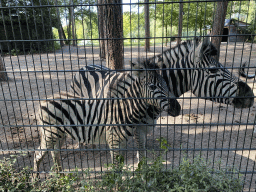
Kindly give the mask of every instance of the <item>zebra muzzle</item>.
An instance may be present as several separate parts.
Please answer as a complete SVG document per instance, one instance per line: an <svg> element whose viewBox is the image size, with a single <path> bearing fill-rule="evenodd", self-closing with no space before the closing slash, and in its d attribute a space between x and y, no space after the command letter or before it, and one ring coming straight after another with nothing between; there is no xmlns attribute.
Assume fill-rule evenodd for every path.
<svg viewBox="0 0 256 192"><path fill-rule="evenodd" d="M241 81L237 83L238 89L238 93L236 99L235 97L232 104L237 108L248 108L252 106L254 102L254 94L251 88L245 83Z"/></svg>
<svg viewBox="0 0 256 192"><path fill-rule="evenodd" d="M176 99L170 99L169 102L169 107L167 111L168 114L174 117L178 116L180 114L181 108L180 104L179 103Z"/></svg>

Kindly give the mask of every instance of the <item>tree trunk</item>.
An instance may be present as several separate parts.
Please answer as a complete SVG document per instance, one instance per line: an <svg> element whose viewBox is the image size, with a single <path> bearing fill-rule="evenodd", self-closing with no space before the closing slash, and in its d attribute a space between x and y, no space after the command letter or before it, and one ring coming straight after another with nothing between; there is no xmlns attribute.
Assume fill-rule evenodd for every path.
<svg viewBox="0 0 256 192"><path fill-rule="evenodd" d="M8 79L8 78L4 64L1 55L0 58L0 81L7 81Z"/></svg>
<svg viewBox="0 0 256 192"><path fill-rule="evenodd" d="M124 62L123 57L123 24L122 7L121 2L122 4L122 0L106 0L105 18L106 20L106 36L107 40L106 63L107 67L108 67L112 69L123 69Z"/></svg>
<svg viewBox="0 0 256 192"><path fill-rule="evenodd" d="M166 24L165 27L166 32L165 35L166 33L165 45L167 48L168 41L168 37L167 39L168 33L168 28Z"/></svg>
<svg viewBox="0 0 256 192"><path fill-rule="evenodd" d="M70 7L70 16L72 31L72 37L73 41L72 39L72 45L75 46L77 45L76 40L75 26L74 11L74 7ZM71 2L73 6L72 0L70 3L71 6Z"/></svg>
<svg viewBox="0 0 256 192"><path fill-rule="evenodd" d="M144 0L145 3L144 8L145 24L145 49L146 52L150 51L150 28L149 13L149 0Z"/></svg>
<svg viewBox="0 0 256 192"><path fill-rule="evenodd" d="M180 44L181 42L182 31L183 19L183 0L180 0L179 9L179 20L178 33L177 44Z"/></svg>
<svg viewBox="0 0 256 192"><path fill-rule="evenodd" d="M98 0L98 4L101 5L101 6L98 6L98 28L99 36L100 52L100 58L102 59L106 59L105 48L106 50L105 45L105 34L106 28L105 28L104 11L104 6L102 6L104 4L103 0Z"/></svg>
<svg viewBox="0 0 256 192"><path fill-rule="evenodd" d="M67 8L69 9L68 14L68 21L69 19L67 28L68 36L68 44L70 45L71 44L70 40L72 39L71 28L71 9L70 11L71 7Z"/></svg>
<svg viewBox="0 0 256 192"><path fill-rule="evenodd" d="M217 2L217 8L216 8L214 20L212 30L212 42L218 50L217 55L215 58L218 62L219 61L220 51L220 46L222 39L223 32L225 20L226 15L227 11L228 1L224 1L220 2Z"/></svg>
<svg viewBox="0 0 256 192"><path fill-rule="evenodd" d="M57 6L57 0L55 0L56 12L57 13L58 31L60 42L61 47L64 46L65 42L64 44L64 35L62 30L63 30L60 17L59 8Z"/></svg>
<svg viewBox="0 0 256 192"><path fill-rule="evenodd" d="M61 29L63 36L64 40L65 38L65 43L68 44L68 40L67 39L62 25L61 24Z"/></svg>

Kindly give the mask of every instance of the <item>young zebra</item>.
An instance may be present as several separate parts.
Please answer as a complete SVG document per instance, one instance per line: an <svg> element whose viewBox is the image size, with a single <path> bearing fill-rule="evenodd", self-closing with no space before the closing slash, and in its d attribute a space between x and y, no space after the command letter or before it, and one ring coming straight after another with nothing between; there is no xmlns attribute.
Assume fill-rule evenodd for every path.
<svg viewBox="0 0 256 192"><path fill-rule="evenodd" d="M111 158L113 163L116 163L116 158L119 153L117 149L123 149L126 145L127 136L135 136L138 149L145 149L145 144L147 131L151 130L158 115L163 111L167 111L169 115L176 116L180 114L180 105L175 99L174 95L170 93L165 81L157 72L154 65L144 63L133 68L140 69L136 72L125 72L113 73L94 71L83 71L79 74L83 75L84 85L90 90L89 94L84 97L76 96L70 93L55 95L51 98L40 103L40 121L43 126L41 128L41 142L38 149L58 149L51 152L54 161L58 166L58 171L61 171L60 156L59 150L66 135L70 135L74 139L89 144L107 144L111 150ZM35 151L34 160L34 171L39 172L39 166L47 151L39 151ZM139 150L138 155L139 160L145 156L145 150Z"/></svg>
<svg viewBox="0 0 256 192"><path fill-rule="evenodd" d="M172 93L177 97L179 97L186 92L190 90L198 97L220 103L230 104L237 108L248 108L252 106L254 102L254 95L252 89L244 82L235 76L220 63L213 59L212 56L216 55L217 51L213 44L211 43L208 37L201 41L197 38L183 42L183 43L171 49L169 49L160 54L148 59L150 63L155 62L159 66L161 75L165 80L170 91ZM81 84L80 86L78 81L76 87L78 93L89 91ZM91 66L97 69L100 66ZM81 90L78 91L79 86ZM71 89L75 90L72 86Z"/></svg>

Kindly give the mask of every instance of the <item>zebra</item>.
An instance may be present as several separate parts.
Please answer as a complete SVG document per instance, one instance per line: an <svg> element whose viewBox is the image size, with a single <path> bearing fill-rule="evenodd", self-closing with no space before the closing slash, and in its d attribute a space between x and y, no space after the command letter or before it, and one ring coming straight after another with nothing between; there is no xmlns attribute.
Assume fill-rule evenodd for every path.
<svg viewBox="0 0 256 192"><path fill-rule="evenodd" d="M92 90L84 97L68 92L57 94L47 100L41 101L39 112L40 117L39 122L41 125L41 140L40 145L34 155L34 171L38 174L40 164L47 152L47 149L58 149L51 151L54 164L57 164L57 172L62 170L60 162L60 149L66 136L70 135L73 139L86 144L108 144L110 150L112 163L116 164L119 153L117 149L123 149L126 145L127 136L134 136L138 149L144 149L137 152L138 162L145 156L145 144L147 131L151 131L153 127L155 120L162 111L166 111L170 115L175 116L179 115L181 107L172 93L170 93L166 83L155 69L157 65L146 63L134 64L134 68L138 72L124 72L112 73L93 70L82 71L78 74L82 75L84 82L87 82L86 87ZM94 96L90 93L97 92Z"/></svg>
<svg viewBox="0 0 256 192"><path fill-rule="evenodd" d="M254 95L252 89L244 82L235 76L226 68L212 57L217 54L217 50L211 42L209 37L207 37L202 40L196 37L195 39L185 41L173 48L168 49L161 54L155 56L147 59L149 63L153 62L157 64L160 70L160 73L166 82L170 92L174 94L177 98L188 91L192 91L193 94L199 98L203 98L209 100L220 103L230 104L237 108L248 108L252 106L254 102ZM79 82L74 78L71 84L71 91L80 93L90 91L82 84L83 80ZM92 67L96 69L109 70L108 68L94 65ZM74 86L73 82L77 84Z"/></svg>
<svg viewBox="0 0 256 192"><path fill-rule="evenodd" d="M149 62L156 62L160 69L162 76L166 81L170 91L172 93L177 97L179 97L190 89L195 96L216 102L232 105L237 108L248 108L252 106L254 102L254 95L252 89L244 82L237 77L236 77L226 68L212 57L217 54L217 49L211 42L209 37L205 37L201 42L196 39L192 42L178 46L172 50L167 50L164 54L151 58ZM185 55L182 57L178 61L179 55Z"/></svg>

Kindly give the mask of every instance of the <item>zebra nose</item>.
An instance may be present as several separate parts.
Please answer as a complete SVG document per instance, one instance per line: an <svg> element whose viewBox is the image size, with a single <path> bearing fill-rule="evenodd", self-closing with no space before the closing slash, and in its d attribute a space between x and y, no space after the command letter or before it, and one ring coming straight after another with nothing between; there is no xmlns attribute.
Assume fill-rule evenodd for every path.
<svg viewBox="0 0 256 192"><path fill-rule="evenodd" d="M248 108L252 106L254 102L254 94L251 88L245 83L240 81L240 82L237 83L238 89L237 91L238 93L236 98L234 98L233 103L233 105L237 108Z"/></svg>
<svg viewBox="0 0 256 192"><path fill-rule="evenodd" d="M170 100L169 103L169 107L167 113L172 116L175 117L179 115L181 110L181 107L179 103L176 99L172 99L174 100Z"/></svg>

